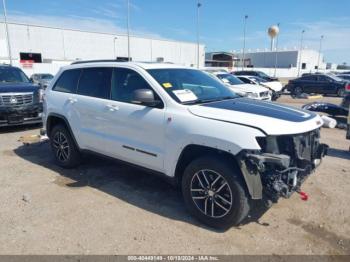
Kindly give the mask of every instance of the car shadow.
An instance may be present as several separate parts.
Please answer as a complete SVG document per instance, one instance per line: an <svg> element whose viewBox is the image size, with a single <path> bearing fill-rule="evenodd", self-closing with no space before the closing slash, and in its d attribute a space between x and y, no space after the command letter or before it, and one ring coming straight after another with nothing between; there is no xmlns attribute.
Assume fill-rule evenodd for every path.
<svg viewBox="0 0 350 262"><path fill-rule="evenodd" d="M329 148L327 154L327 155L332 157L341 158L346 160L350 160L350 153L349 151L333 148Z"/></svg>
<svg viewBox="0 0 350 262"><path fill-rule="evenodd" d="M19 132L27 131L37 129L42 127L42 126L41 122L40 124L20 125L10 126L0 127L0 134L12 133Z"/></svg>
<svg viewBox="0 0 350 262"><path fill-rule="evenodd" d="M54 182L57 186L67 187L72 189L89 186L122 200L128 203L151 212L168 218L185 222L218 233L223 233L229 229L218 230L205 226L190 216L185 207L180 190L171 185L164 180L158 177L141 170L113 160L93 155L85 155L83 163L78 167L74 169L63 169L56 165L48 142L41 142L28 145L23 145L14 150L15 154L24 159L32 163L54 171L60 175ZM263 212L254 209L242 225L258 221Z"/></svg>

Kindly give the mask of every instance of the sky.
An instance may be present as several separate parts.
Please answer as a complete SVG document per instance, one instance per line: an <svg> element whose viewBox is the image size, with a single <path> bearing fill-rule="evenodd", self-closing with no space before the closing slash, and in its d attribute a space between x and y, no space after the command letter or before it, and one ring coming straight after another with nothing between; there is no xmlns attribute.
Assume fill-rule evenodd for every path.
<svg viewBox="0 0 350 262"><path fill-rule="evenodd" d="M305 30L303 47L318 50L320 43L320 36L324 35L322 46L326 61L340 64L345 63L350 64L350 0L224 0L201 0L201 6L199 12L199 28L200 42L206 46L206 51L232 51L241 52L243 45L243 32L244 16L248 15L247 23L246 46L247 51L263 50L269 48L271 42L266 32L269 26L280 23L279 48L284 49L290 49L299 48L301 31ZM126 0L6 0L9 21L104 32L119 33L126 33ZM196 22L197 0L130 0L130 29L132 34L160 38L196 42Z"/></svg>

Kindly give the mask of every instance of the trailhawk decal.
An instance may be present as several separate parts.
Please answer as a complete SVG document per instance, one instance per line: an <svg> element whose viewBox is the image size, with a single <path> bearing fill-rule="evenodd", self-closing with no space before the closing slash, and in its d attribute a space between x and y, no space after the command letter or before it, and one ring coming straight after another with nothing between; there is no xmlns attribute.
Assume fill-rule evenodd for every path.
<svg viewBox="0 0 350 262"><path fill-rule="evenodd" d="M265 102L248 99L240 98L235 99L208 103L200 106L229 110L236 111L269 117L288 121L295 122L301 122L309 120L315 117L316 115L315 113L290 107L268 102Z"/></svg>

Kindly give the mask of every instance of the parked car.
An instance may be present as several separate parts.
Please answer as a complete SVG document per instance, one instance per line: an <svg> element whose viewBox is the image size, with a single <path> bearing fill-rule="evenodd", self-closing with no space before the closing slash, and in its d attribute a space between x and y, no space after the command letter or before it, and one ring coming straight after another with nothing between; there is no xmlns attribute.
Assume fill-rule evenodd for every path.
<svg viewBox="0 0 350 262"><path fill-rule="evenodd" d="M226 228L240 223L252 208L250 199L262 199L275 202L281 197L289 198L293 192L299 192L303 182L320 163L326 151L327 146L320 143L320 129L323 121L317 114L277 104L239 97L223 84L206 73L193 68L168 64L123 62L76 62L61 69L45 92L44 126L48 135L56 162L64 168L72 168L79 165L83 152L92 152L121 160L162 176L172 183L181 187L185 205L191 214L207 225L217 228Z"/></svg>
<svg viewBox="0 0 350 262"><path fill-rule="evenodd" d="M0 127L4 126L28 124L42 123L42 113L43 109L42 104L42 97L43 91L36 85L32 83L21 69L8 65L1 65L0 68Z"/></svg>
<svg viewBox="0 0 350 262"><path fill-rule="evenodd" d="M272 93L272 100L275 101L281 96L283 87L281 83L277 81L268 81L262 78L254 76L238 76L238 78L242 81L247 84L259 85L268 88Z"/></svg>
<svg viewBox="0 0 350 262"><path fill-rule="evenodd" d="M227 73L218 72L212 74L217 77L219 79L232 90L237 94L248 98L260 100L266 100L271 101L271 94L272 92L268 89L262 86L253 84L247 84L231 74Z"/></svg>
<svg viewBox="0 0 350 262"><path fill-rule="evenodd" d="M54 76L51 74L33 74L30 78L30 79L33 83L37 84L41 87L45 89L46 89L50 82L53 78Z"/></svg>
<svg viewBox="0 0 350 262"><path fill-rule="evenodd" d="M350 74L339 74L336 76L346 81L350 81Z"/></svg>
<svg viewBox="0 0 350 262"><path fill-rule="evenodd" d="M243 71L236 71L230 72L234 75L239 76L254 76L259 77L266 80L270 82L277 81L278 81L278 78L274 77L272 77L261 71L245 70L241 70Z"/></svg>
<svg viewBox="0 0 350 262"><path fill-rule="evenodd" d="M311 74L300 77L289 81L287 88L291 93L295 95L299 95L302 93L306 93L311 94L309 93L328 94L335 94L340 97L344 96L346 88L350 83L342 79L333 75L322 74L320 73L315 74Z"/></svg>

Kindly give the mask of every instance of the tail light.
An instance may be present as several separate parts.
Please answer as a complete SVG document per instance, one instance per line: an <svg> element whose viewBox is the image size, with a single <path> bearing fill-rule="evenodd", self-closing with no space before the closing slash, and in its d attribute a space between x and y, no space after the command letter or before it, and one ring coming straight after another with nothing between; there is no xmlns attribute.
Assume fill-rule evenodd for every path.
<svg viewBox="0 0 350 262"><path fill-rule="evenodd" d="M350 92L350 83L348 83L345 88L346 91Z"/></svg>

